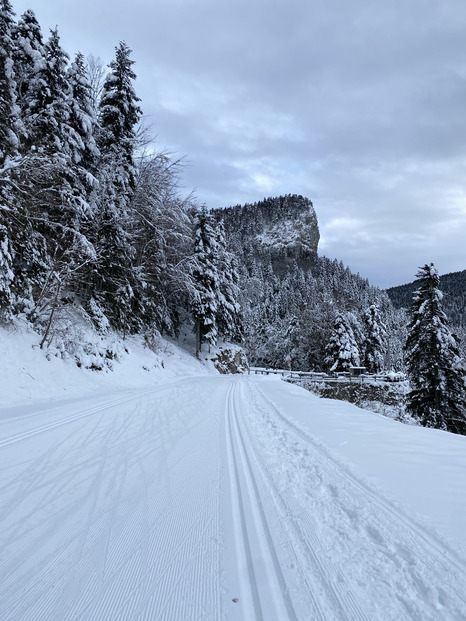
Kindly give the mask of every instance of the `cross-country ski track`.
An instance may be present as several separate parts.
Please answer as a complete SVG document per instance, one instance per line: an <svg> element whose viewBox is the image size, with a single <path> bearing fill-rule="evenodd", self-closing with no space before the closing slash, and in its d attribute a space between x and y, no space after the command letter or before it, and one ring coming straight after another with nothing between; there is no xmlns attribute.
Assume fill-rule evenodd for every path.
<svg viewBox="0 0 466 621"><path fill-rule="evenodd" d="M308 409L319 408L322 401L280 381L250 376L187 377L148 389L77 400L3 418L0 433L0 620L5 621L229 621L457 621L466 620L466 562L462 551L455 550L441 535L392 499L312 432L312 416L305 426L285 404L287 389Z"/></svg>

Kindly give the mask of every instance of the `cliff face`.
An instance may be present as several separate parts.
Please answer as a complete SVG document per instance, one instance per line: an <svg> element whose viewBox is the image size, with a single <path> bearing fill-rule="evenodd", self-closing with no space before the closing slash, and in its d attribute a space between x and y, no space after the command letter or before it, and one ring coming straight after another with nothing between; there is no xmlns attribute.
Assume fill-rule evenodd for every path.
<svg viewBox="0 0 466 621"><path fill-rule="evenodd" d="M292 357L294 368L320 370L326 369L326 347L333 329L337 312L349 313L359 339L358 348L363 349L363 316L370 304L377 304L383 312L392 308L386 295L370 286L367 281L354 274L339 261L317 256L319 230L315 212L311 200L297 195L265 199L261 202L214 211L213 215L224 224L228 248L236 257L240 304L243 312L244 343L251 363L285 368L288 360ZM401 349L393 342L391 363L396 369L396 353ZM385 313L382 318L388 324Z"/></svg>
<svg viewBox="0 0 466 621"><path fill-rule="evenodd" d="M320 238L316 216L311 201L305 206L303 210L290 214L283 214L276 219L269 223L265 223L262 232L255 236L255 240L266 249L281 251L285 249L291 250L298 255L303 252L317 252L318 243Z"/></svg>
<svg viewBox="0 0 466 621"><path fill-rule="evenodd" d="M231 249L245 256L266 257L270 259L273 270L277 275L282 276L294 261L306 270L315 262L320 235L316 215L311 201L299 195L287 195L241 206L232 207L215 211L217 218L223 220Z"/></svg>

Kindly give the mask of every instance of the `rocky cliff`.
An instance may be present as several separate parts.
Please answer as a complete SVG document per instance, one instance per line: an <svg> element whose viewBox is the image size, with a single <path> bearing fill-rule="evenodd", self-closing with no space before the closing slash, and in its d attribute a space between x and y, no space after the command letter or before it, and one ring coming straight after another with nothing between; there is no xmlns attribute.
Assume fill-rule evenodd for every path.
<svg viewBox="0 0 466 621"><path fill-rule="evenodd" d="M248 255L269 257L274 271L277 275L282 276L294 261L306 270L315 261L320 236L317 219L312 203L309 199L299 195L287 195L274 198L268 198L256 203L222 209L215 212L217 218L223 220L230 246L236 253L240 253L247 259Z"/></svg>

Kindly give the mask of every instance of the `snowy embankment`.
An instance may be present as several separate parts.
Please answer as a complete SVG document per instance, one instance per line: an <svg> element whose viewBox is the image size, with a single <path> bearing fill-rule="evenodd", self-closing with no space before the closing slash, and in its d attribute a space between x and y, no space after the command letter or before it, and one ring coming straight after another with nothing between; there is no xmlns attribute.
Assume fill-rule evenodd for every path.
<svg viewBox="0 0 466 621"><path fill-rule="evenodd" d="M105 366L101 372L78 367L71 357L63 359L39 348L40 336L22 324L5 329L0 327L0 379L3 389L0 394L0 408L31 405L43 402L78 398L111 391L135 389L186 375L200 375L214 372L213 365L205 362L201 364L192 356L167 340L159 338L153 350L146 346L143 337L128 337L123 340L111 335L104 337L99 337L88 329L84 336L89 343L99 344L103 352L109 350L117 357L113 360L105 360ZM89 362L96 361L95 355Z"/></svg>
<svg viewBox="0 0 466 621"><path fill-rule="evenodd" d="M154 371L147 371L147 352L136 344L114 373L90 373L59 360L45 361L42 352L30 351L29 335L3 335L2 395L10 407L0 411L0 618L10 621L181 621L292 621L401 621L459 621L466 618L466 546L464 541L466 438L438 431L403 425L340 401L327 401L273 377L215 375L174 347ZM63 401L43 402L47 393ZM34 405L35 394L43 403Z"/></svg>

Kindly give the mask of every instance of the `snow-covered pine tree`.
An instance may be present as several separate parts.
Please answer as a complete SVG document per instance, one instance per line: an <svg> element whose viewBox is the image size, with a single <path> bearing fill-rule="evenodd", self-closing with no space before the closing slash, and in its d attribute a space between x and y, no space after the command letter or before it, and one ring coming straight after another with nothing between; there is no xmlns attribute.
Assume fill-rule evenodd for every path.
<svg viewBox="0 0 466 621"><path fill-rule="evenodd" d="M89 86L86 81L85 67L82 55L78 54L74 63L68 68L68 56L60 46L58 31L52 30L51 35L45 46L45 65L39 73L39 82L45 83L49 98L45 103L44 110L38 113L43 117L37 124L39 128L44 123L43 131L47 133L54 128L53 142L50 147L52 165L57 178L52 191L58 196L56 219L59 224L72 230L73 237L82 243L83 260L88 258L89 244L87 239L80 240L82 220L90 215L89 199L90 193L95 184L95 180L92 174L95 169L95 160L98 154L94 138L95 120L90 101ZM40 148L44 148L49 136L40 138Z"/></svg>
<svg viewBox="0 0 466 621"><path fill-rule="evenodd" d="M335 311L332 299L327 293L322 294L316 289L307 293L307 298L308 302L300 315L301 337L303 344L300 349L302 350L301 360L297 361L301 369L305 370L324 371L327 367L326 363L327 351L327 347L333 328L335 317Z"/></svg>
<svg viewBox="0 0 466 621"><path fill-rule="evenodd" d="M287 368L296 368L303 371L306 363L303 362L303 351L302 327L300 324L300 319L293 315L289 321L283 342L284 348L284 361Z"/></svg>
<svg viewBox="0 0 466 621"><path fill-rule="evenodd" d="M60 44L58 32L55 28L51 33L43 48L43 56L40 62L34 63L29 79L25 115L25 121L27 133L26 148L34 147L40 154L56 154L61 152L63 148L64 129L68 116L68 86L66 73L69 57Z"/></svg>
<svg viewBox="0 0 466 621"><path fill-rule="evenodd" d="M50 317L49 306L57 302L57 291L71 286L71 281L77 278L81 267L95 254L92 247L82 230L82 221L88 214L89 175L82 165L80 153L85 151L82 139L71 122L71 114L78 105L73 102L73 94L67 76L68 56L61 47L58 32L53 30L43 48L43 56L40 61L28 46L29 32L23 28L23 37L18 37L19 50L28 52L19 56L28 59L22 69L19 60L18 65L26 77L22 83L26 87L22 105L25 135L21 143L22 163L15 173L18 186L21 190L18 197L18 210L28 232L26 241L19 235L16 241L15 253L21 268L19 281L24 291L30 290L33 303L31 319L38 317L45 308ZM37 43L38 37L33 16L29 15L27 20L32 26L33 40Z"/></svg>
<svg viewBox="0 0 466 621"><path fill-rule="evenodd" d="M68 124L71 135L70 144L72 160L75 164L80 164L87 173L86 181L92 187L95 183L93 177L88 173L95 173L99 152L95 140L97 124L97 120L93 105L91 86L89 82L85 60L83 54L78 51L67 72L67 79L69 90L69 111Z"/></svg>
<svg viewBox="0 0 466 621"><path fill-rule="evenodd" d="M405 359L410 379L411 387L407 403L408 411L423 425L466 435L466 404L465 371L459 356L457 339L450 331L447 318L442 308L442 293L439 289L439 279L437 271L432 262L421 267L416 275L418 282L418 288L414 295L410 311L410 319L405 350Z"/></svg>
<svg viewBox="0 0 466 621"><path fill-rule="evenodd" d="M98 208L93 225L93 239L98 258L92 265L90 277L95 289L95 298L114 327L125 332L139 329L141 325L141 292L138 287L138 280L134 267L135 251L130 206L135 186L135 170L134 153L136 137L136 129L141 113L133 85L136 76L132 68L131 51L124 42L120 42L114 59L110 64L110 72L106 78L100 103L100 126L98 144L101 154L99 170L99 187L96 198Z"/></svg>
<svg viewBox="0 0 466 621"><path fill-rule="evenodd" d="M19 110L17 103L17 86L14 68L14 62L13 58L14 52L13 32L15 24L13 11L9 0L0 0L0 170L3 177L5 173L5 168L8 169L8 163L18 155L18 133L20 129Z"/></svg>
<svg viewBox="0 0 466 621"><path fill-rule="evenodd" d="M27 10L20 18L13 31L13 37L15 45L14 52L14 62L15 76L17 84L17 93L18 103L21 113L21 117L27 126L29 106L33 104L34 92L34 84L37 75L44 62L44 51L43 40L40 26L32 10Z"/></svg>
<svg viewBox="0 0 466 621"><path fill-rule="evenodd" d="M227 251L225 237L225 228L223 223L220 219L216 226L216 253L214 258L218 275L218 297L217 314L216 319L219 333L227 339L231 339L238 342L242 337L242 326L241 309L239 301L239 289L238 285L239 279L237 264L234 255Z"/></svg>
<svg viewBox="0 0 466 621"><path fill-rule="evenodd" d="M360 365L360 358L355 337L349 321L343 314L338 313L335 319L333 330L326 348L327 357L326 362L331 372L349 371L350 367Z"/></svg>
<svg viewBox="0 0 466 621"><path fill-rule="evenodd" d="M0 7L0 316L7 318L11 316L12 302L12 295L11 286L14 278L13 269L13 259L12 238L14 234L14 225L12 215L14 207L14 200L11 182L11 168L17 165L20 127L19 110L16 102L17 98L17 85L15 80L13 56L14 52L13 33L14 25L14 14L9 0L0 0Z"/></svg>
<svg viewBox="0 0 466 621"><path fill-rule="evenodd" d="M4 278L11 279L8 294L12 311L32 309L33 305L32 291L34 283L40 282L40 274L46 267L44 260L46 256L44 237L38 233L31 217L32 206L33 184L26 169L30 161L27 156L28 149L24 147L27 134L24 109L28 107L26 103L29 83L43 58L41 34L33 13L28 11L16 24L12 22L12 14L7 1L2 3L5 30L2 34L2 43L11 49L12 67L8 60L9 72L4 74L5 78L9 77L10 88L14 85L14 100L9 99L15 108L13 115L18 118L14 162L11 158L13 152L9 151L9 164L2 167L0 223L3 227L2 258ZM6 118L12 119L12 108ZM9 41L6 36L9 30L11 37ZM30 21L35 23L29 31Z"/></svg>
<svg viewBox="0 0 466 621"><path fill-rule="evenodd" d="M111 159L114 165L118 165L118 170L114 180L122 200L128 201L134 188L135 178L135 170L134 153L136 137L136 127L140 119L142 112L138 104L140 100L136 95L133 84L136 76L132 68L134 61L130 58L131 52L125 42L120 42L119 46L115 48L115 59L109 64L110 70L104 83L102 97L99 105L101 130L99 138L99 146L105 159Z"/></svg>
<svg viewBox="0 0 466 621"><path fill-rule="evenodd" d="M384 367L384 363L387 346L387 330L381 318L379 307L375 304L371 304L364 314L363 319L364 321L365 335L363 346L364 354L364 365L369 373L379 373Z"/></svg>
<svg viewBox="0 0 466 621"><path fill-rule="evenodd" d="M217 237L214 219L205 207L200 210L195 219L194 228L194 252L191 271L192 279L191 308L195 324L196 340L196 356L199 357L203 339L210 344L216 344L218 331L217 323L219 277L216 265Z"/></svg>
<svg viewBox="0 0 466 621"><path fill-rule="evenodd" d="M76 232L81 245L82 267L76 275L75 289L81 299L85 300L89 296L87 278L88 274L87 263L95 261L96 257L96 249L92 242L93 230L93 221L96 209L95 202L99 183L97 179L100 153L96 143L96 136L98 123L93 104L91 90L87 74L87 67L82 53L77 53L74 60L68 68L66 76L68 87L68 115L66 129L67 157L69 161L70 177L72 173L72 186L74 190L74 201L78 203L79 225Z"/></svg>

